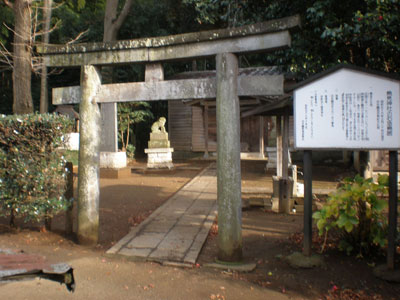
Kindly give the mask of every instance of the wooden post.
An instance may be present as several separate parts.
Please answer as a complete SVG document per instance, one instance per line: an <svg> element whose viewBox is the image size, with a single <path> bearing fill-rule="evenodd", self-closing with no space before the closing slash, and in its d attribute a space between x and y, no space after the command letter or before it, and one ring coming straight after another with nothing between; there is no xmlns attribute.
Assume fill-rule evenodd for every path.
<svg viewBox="0 0 400 300"><path fill-rule="evenodd" d="M304 235L303 254L307 256L311 256L312 236L312 150L304 150L303 162L304 166L304 226Z"/></svg>
<svg viewBox="0 0 400 300"><path fill-rule="evenodd" d="M92 245L97 243L98 239L99 213L99 197L100 193L99 180L99 166L100 160L99 156L101 132L100 129L100 112L99 107L95 100L95 98L101 84L100 74L97 68L90 66L81 66L81 92L80 115L81 119L80 126L79 170L78 171L78 229L77 234L79 243Z"/></svg>
<svg viewBox="0 0 400 300"><path fill-rule="evenodd" d="M238 60L236 55L228 53L217 54L216 60L217 78L217 149L218 153L217 157L218 217L218 260L228 262L237 262L242 260L242 232L241 225L242 221L241 210L241 180L240 157L240 113L239 100L237 91L238 65Z"/></svg>
<svg viewBox="0 0 400 300"><path fill-rule="evenodd" d="M394 271L395 265L396 248L397 226L397 219L398 211L397 213L398 195L398 174L397 176L398 169L398 155L397 151L389 151L389 219L388 238L387 261L387 268Z"/></svg>
<svg viewBox="0 0 400 300"><path fill-rule="evenodd" d="M65 228L65 232L68 236L69 235L73 233L73 214L72 214L74 202L73 204L73 166L72 162L67 162L65 168L66 168L67 178L67 183L66 190L64 195L66 199L70 202L70 206L68 207L66 213Z"/></svg>
<svg viewBox="0 0 400 300"><path fill-rule="evenodd" d="M283 122L283 132L281 140L282 146L282 178L287 180L289 176L288 175L289 155L289 115L287 111L286 111L284 115Z"/></svg>
<svg viewBox="0 0 400 300"><path fill-rule="evenodd" d="M264 118L265 117L261 116L259 118L259 146L260 158L264 158L265 157L264 152L265 151L264 146Z"/></svg>
<svg viewBox="0 0 400 300"><path fill-rule="evenodd" d="M209 103L205 102L204 107L204 133L205 145L205 149L204 158L208 158L209 156L209 147L208 142L209 138L208 133L209 129L208 125L208 115L209 113L208 108L208 104Z"/></svg>
<svg viewBox="0 0 400 300"><path fill-rule="evenodd" d="M283 132L281 139L282 144L281 151L282 162L281 167L282 171L282 176L279 180L279 213L290 213L290 208L291 210L290 203L291 195L289 178L288 173L288 165L289 161L288 156L289 149L288 145L289 139L289 115L287 111L284 113Z"/></svg>
<svg viewBox="0 0 400 300"><path fill-rule="evenodd" d="M283 161L282 154L282 146L283 148L282 141L282 123L281 116L276 116L276 155L277 159L276 163L277 165L277 177L280 178L281 178L283 174L282 165L282 159Z"/></svg>

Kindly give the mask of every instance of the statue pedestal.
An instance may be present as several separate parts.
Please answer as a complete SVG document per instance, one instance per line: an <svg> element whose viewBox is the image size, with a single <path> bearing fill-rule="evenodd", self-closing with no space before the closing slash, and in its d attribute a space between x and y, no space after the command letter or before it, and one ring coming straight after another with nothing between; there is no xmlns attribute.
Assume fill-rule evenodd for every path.
<svg viewBox="0 0 400 300"><path fill-rule="evenodd" d="M172 157L172 152L175 150L172 148L148 148L150 149L145 149L145 152L148 156L147 164L147 168L166 168L171 169L173 168Z"/></svg>
<svg viewBox="0 0 400 300"><path fill-rule="evenodd" d="M148 156L147 164L147 168L154 168L152 169L164 168L173 169L172 157L172 153L174 149L170 147L170 142L168 139L168 133L166 132L164 127L166 119L162 117L152 125L152 131L150 134L150 139L148 143L148 149L145 149L145 152Z"/></svg>

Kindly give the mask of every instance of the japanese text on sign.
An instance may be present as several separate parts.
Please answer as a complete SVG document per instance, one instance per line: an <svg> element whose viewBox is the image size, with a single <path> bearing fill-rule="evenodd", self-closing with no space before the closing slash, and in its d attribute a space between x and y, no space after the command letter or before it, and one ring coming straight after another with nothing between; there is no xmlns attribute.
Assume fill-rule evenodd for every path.
<svg viewBox="0 0 400 300"><path fill-rule="evenodd" d="M295 91L295 148L332 148L355 149L394 149L400 147L399 112L399 82L372 75L349 70L342 70L318 80Z"/></svg>

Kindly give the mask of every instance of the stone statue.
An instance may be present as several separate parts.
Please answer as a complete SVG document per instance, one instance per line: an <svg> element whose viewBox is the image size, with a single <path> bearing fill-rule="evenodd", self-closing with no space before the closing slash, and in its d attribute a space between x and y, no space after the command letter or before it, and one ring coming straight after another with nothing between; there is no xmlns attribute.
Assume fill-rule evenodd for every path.
<svg viewBox="0 0 400 300"><path fill-rule="evenodd" d="M162 133L166 133L165 125L166 121L166 118L164 117L160 117L158 121L154 122L152 126L151 127L151 132L153 133L157 133L161 132Z"/></svg>
<svg viewBox="0 0 400 300"><path fill-rule="evenodd" d="M173 168L172 157L172 153L174 149L170 147L170 142L168 139L168 134L165 129L166 117L160 117L158 121L154 122L151 128L150 139L148 143L148 148L144 151L148 154L147 168L166 168L170 169Z"/></svg>

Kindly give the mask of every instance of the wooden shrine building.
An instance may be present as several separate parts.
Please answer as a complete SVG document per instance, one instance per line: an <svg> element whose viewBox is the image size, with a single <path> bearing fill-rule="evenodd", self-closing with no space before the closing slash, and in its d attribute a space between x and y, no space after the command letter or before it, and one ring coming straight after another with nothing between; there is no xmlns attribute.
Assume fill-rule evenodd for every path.
<svg viewBox="0 0 400 300"><path fill-rule="evenodd" d="M168 126L171 143L175 150L182 151L203 152L208 153L217 151L216 123L216 99L198 99L196 100L168 101ZM256 158L263 158L268 139L270 139L271 133L275 126L274 122L271 117L275 115L273 111L266 117L257 115L251 115L255 108L263 107L265 105L276 103L278 99L282 100L291 96L284 92L292 85L293 79L285 77L278 67L259 67L257 68L243 68L239 69L239 78L246 76L268 76L277 82L277 88L282 84L282 77L284 81L283 93L279 96L270 96L266 95L260 96L239 96L241 116L240 124L241 132L240 130L241 153ZM196 71L177 74L172 78L181 80L191 78L216 78L216 71ZM291 129L290 135L293 137L293 133Z"/></svg>

